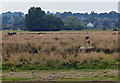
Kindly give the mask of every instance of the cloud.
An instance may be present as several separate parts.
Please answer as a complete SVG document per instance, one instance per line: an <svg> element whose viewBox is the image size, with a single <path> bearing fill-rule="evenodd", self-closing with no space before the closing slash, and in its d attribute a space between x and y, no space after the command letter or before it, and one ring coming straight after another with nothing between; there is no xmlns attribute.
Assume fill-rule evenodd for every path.
<svg viewBox="0 0 120 83"><path fill-rule="evenodd" d="M13 12L17 12L21 11L22 12L27 13L27 12L29 8L34 6L37 7L41 7L43 11L44 10L45 11L55 12L59 11L60 12L68 11L75 12L83 13L81 12L89 12L94 11L99 13L104 12L117 11L118 9L118 3L116 2L3 2L2 5L2 12L12 11Z"/></svg>

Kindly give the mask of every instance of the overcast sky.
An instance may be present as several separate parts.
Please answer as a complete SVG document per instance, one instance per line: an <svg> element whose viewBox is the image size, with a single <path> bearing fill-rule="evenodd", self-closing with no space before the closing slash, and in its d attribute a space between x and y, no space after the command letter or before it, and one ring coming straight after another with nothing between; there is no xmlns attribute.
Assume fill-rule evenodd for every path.
<svg viewBox="0 0 120 83"><path fill-rule="evenodd" d="M13 11L11 12L16 12L20 11L26 13L27 13L27 12L29 8L34 6L37 7L41 7L42 9L42 10L46 11L55 12L59 11L60 12L68 11L75 12L83 13L84 12L89 12L94 11L99 13L104 12L114 11L118 11L118 1L120 0L1 0L0 3L2 7L0 7L1 8L3 9L0 9L0 13L2 12Z"/></svg>
<svg viewBox="0 0 120 83"><path fill-rule="evenodd" d="M0 0L0 2L119 2L119 0Z"/></svg>

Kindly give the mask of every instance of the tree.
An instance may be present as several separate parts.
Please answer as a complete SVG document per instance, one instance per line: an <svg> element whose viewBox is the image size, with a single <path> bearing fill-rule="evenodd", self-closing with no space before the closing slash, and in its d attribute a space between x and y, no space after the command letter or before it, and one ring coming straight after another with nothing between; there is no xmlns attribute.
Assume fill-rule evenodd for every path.
<svg viewBox="0 0 120 83"><path fill-rule="evenodd" d="M77 17L69 16L68 17L64 19L64 29L67 30L80 30L85 28L85 23L80 21Z"/></svg>
<svg viewBox="0 0 120 83"><path fill-rule="evenodd" d="M64 25L61 19L55 16L51 15L45 15L44 20L44 25L45 23L44 28L44 30L47 31L57 31L62 29Z"/></svg>
<svg viewBox="0 0 120 83"><path fill-rule="evenodd" d="M26 14L25 19L25 24L28 30L33 31L39 31L39 28L42 27L43 27L42 20L43 22L43 17L45 16L45 12L40 9L42 8L38 7L34 8L35 7L31 7L28 11L28 14Z"/></svg>
<svg viewBox="0 0 120 83"><path fill-rule="evenodd" d="M72 15L72 12L63 12L61 15L62 20L63 19L67 17Z"/></svg>
<svg viewBox="0 0 120 83"><path fill-rule="evenodd" d="M29 9L28 14L26 14L25 19L25 23L28 30L33 31L56 31L61 30L62 26L63 28L63 23L61 19L55 16L51 15L44 14L46 13L40 9L42 8L38 7L35 8L33 7Z"/></svg>

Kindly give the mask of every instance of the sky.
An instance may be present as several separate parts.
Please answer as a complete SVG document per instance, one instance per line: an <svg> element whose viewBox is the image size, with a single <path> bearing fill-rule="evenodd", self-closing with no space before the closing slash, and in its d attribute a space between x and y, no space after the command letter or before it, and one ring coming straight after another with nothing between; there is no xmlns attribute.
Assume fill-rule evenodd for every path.
<svg viewBox="0 0 120 83"><path fill-rule="evenodd" d="M119 2L119 0L0 0L0 2Z"/></svg>
<svg viewBox="0 0 120 83"><path fill-rule="evenodd" d="M114 11L118 11L118 4L119 0L0 0L0 13L9 11L13 12L17 12L21 11L22 12L27 13L27 12L29 8L34 6L37 7L41 7L42 9L43 10L47 12L47 11L54 12L54 13L58 11L61 12L70 11L76 13L83 13L87 12L90 13L92 11L96 11L94 12L100 13Z"/></svg>

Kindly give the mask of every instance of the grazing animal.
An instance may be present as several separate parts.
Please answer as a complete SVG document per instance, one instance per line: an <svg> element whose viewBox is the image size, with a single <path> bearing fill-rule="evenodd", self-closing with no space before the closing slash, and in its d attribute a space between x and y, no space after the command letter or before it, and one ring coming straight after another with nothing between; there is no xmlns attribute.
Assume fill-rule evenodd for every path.
<svg viewBox="0 0 120 83"><path fill-rule="evenodd" d="M79 52L81 52L85 51L86 47L85 46L81 46L79 49Z"/></svg>
<svg viewBox="0 0 120 83"><path fill-rule="evenodd" d="M14 34L18 34L15 32L11 33Z"/></svg>
<svg viewBox="0 0 120 83"><path fill-rule="evenodd" d="M107 54L110 52L110 49L108 48L103 51Z"/></svg>
<svg viewBox="0 0 120 83"><path fill-rule="evenodd" d="M10 32L6 33L11 36L17 34L16 32L11 33L13 32L9 33Z"/></svg>
<svg viewBox="0 0 120 83"><path fill-rule="evenodd" d="M8 33L6 34L11 35L13 34L8 32Z"/></svg>
<svg viewBox="0 0 120 83"><path fill-rule="evenodd" d="M34 54L38 53L38 50L36 50L35 49Z"/></svg>
<svg viewBox="0 0 120 83"><path fill-rule="evenodd" d="M90 44L92 42L88 41L85 41L85 44Z"/></svg>
<svg viewBox="0 0 120 83"><path fill-rule="evenodd" d="M79 48L79 52L90 52L95 51L95 47L88 47L82 46Z"/></svg>
<svg viewBox="0 0 120 83"><path fill-rule="evenodd" d="M89 36L86 36L85 39L88 40L89 38Z"/></svg>
<svg viewBox="0 0 120 83"><path fill-rule="evenodd" d="M40 34L44 34L42 33L37 33Z"/></svg>

